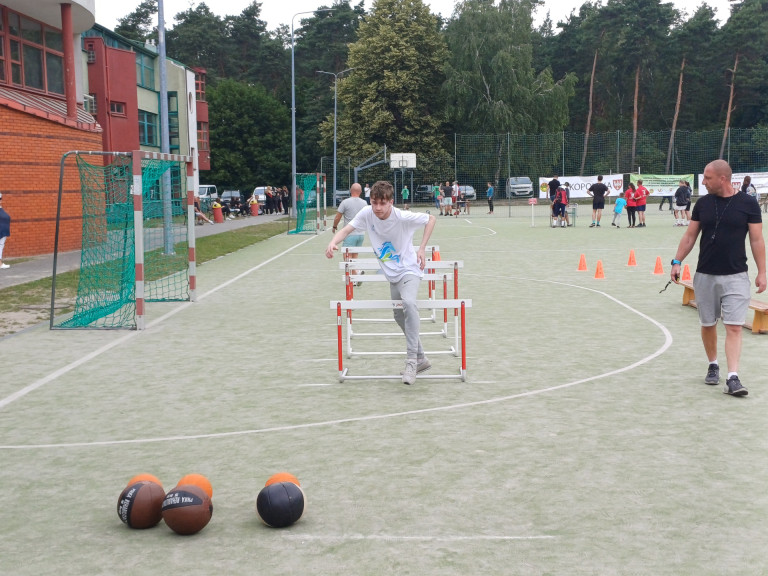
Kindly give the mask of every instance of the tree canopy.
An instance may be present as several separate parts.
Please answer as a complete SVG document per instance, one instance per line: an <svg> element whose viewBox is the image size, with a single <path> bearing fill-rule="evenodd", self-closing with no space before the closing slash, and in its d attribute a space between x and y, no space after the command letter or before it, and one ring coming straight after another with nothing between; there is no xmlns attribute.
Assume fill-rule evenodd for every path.
<svg viewBox="0 0 768 576"><path fill-rule="evenodd" d="M350 75L339 82L338 97L345 107L345 114L338 119L339 149L343 154L359 157L367 156L377 151L384 145L394 151L437 155L444 151L443 114L441 110L440 90L443 80L443 66L447 53L445 42L440 33L438 20L420 0L377 0L370 15L360 23L356 42L349 45L349 55L346 68L354 68ZM327 120L322 129L326 136L333 123Z"/></svg>
<svg viewBox="0 0 768 576"><path fill-rule="evenodd" d="M367 14L362 1L336 0L329 5L319 2L318 10L295 28L297 163L299 171L315 171L321 156L332 154L334 77L317 71L336 73L352 67L338 82L338 154L364 158L385 145L392 151L437 156L451 148L453 133L517 133L584 132L588 115L592 132L636 129L642 131L670 130L676 117L676 130L724 129L732 85L734 94L729 126L741 129L768 125L768 10L765 0L733 1L729 18L719 27L712 8L703 3L690 17L663 0L588 0L565 18L554 23L549 16L535 29L532 16L540 6L539 0L463 0L446 20L432 14L422 0L376 0ZM270 31L261 17L261 3L253 1L238 15L219 17L203 2L175 15L175 25L166 32L168 55L190 66L206 68L211 96L211 144L216 174L225 184L247 177L289 181L290 127L277 128L290 116L291 53L290 30L285 26ZM270 133L262 130L260 140L272 143L258 172L248 157L254 155L253 136L241 142L215 124L225 117L224 110L212 111L229 97L228 105L258 106L275 117ZM138 42L157 35L152 23L157 0L144 0L134 12L119 20L118 32ZM267 119L252 117L252 110L240 111L263 130ZM589 97L594 64L593 102Z"/></svg>

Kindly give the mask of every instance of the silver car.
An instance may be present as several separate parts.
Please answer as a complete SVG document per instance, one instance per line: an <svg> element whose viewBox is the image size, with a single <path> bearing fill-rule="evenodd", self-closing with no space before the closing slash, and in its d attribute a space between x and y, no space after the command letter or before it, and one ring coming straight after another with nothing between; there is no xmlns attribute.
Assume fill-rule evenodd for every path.
<svg viewBox="0 0 768 576"><path fill-rule="evenodd" d="M469 185L459 185L459 192L460 192L459 196L463 195L465 199L472 200L476 200L476 192L473 186Z"/></svg>

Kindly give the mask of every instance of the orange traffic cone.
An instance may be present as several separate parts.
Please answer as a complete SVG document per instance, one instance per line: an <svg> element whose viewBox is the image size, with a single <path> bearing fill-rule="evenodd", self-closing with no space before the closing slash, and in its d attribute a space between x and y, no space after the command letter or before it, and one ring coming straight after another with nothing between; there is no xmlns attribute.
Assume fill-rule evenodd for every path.
<svg viewBox="0 0 768 576"><path fill-rule="evenodd" d="M434 252L433 261L441 261L441 259L439 251L436 251Z"/></svg>
<svg viewBox="0 0 768 576"><path fill-rule="evenodd" d="M578 267L578 271L586 271L587 269L585 255L581 254L579 263Z"/></svg>
<svg viewBox="0 0 768 576"><path fill-rule="evenodd" d="M633 251L633 248L630 252L628 261L627 266L637 266L634 249Z"/></svg>
<svg viewBox="0 0 768 576"><path fill-rule="evenodd" d="M596 270L594 278L597 279L604 279L604 275L602 261L598 259L597 263Z"/></svg>
<svg viewBox="0 0 768 576"><path fill-rule="evenodd" d="M691 277L690 270L688 264L685 264L683 270L681 280L686 281L691 281Z"/></svg>
<svg viewBox="0 0 768 576"><path fill-rule="evenodd" d="M654 275L663 275L664 273L661 258L659 255L656 260L655 268L653 272Z"/></svg>

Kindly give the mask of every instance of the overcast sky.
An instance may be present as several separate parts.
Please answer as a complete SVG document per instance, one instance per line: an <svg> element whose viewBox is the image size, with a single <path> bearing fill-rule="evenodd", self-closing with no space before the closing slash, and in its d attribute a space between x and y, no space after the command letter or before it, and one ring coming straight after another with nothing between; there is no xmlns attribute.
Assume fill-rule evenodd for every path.
<svg viewBox="0 0 768 576"><path fill-rule="evenodd" d="M333 0L261 0L262 10L261 16L267 23L270 31L281 24L291 25L292 17L297 13L314 10L323 5L328 6L333 4ZM118 18L124 17L131 12L140 4L142 0L96 0L96 21L100 24L112 29L116 26ZM548 10L553 23L563 19L575 9L582 5L584 0L545 0L544 6L536 11L536 22L542 22ZM215 13L221 16L240 14L244 8L250 4L252 0L209 0L205 3ZM201 3L199 0L164 0L164 11L166 23L169 28L173 26L173 16ZM425 4L429 5L432 12L447 17L451 15L455 4L454 0L424 0ZM715 9L717 18L722 22L726 21L729 13L729 0L710 0L706 3ZM676 7L692 15L704 0L672 0ZM366 10L371 8L374 0L365 0ZM294 27L298 28L301 17L294 19ZM359 0L352 0L353 7Z"/></svg>

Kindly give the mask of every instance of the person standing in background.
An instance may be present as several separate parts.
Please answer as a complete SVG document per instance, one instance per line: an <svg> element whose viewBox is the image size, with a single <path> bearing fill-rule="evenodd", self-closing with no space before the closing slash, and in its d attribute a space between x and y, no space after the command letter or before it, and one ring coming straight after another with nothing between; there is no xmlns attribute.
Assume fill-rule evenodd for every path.
<svg viewBox="0 0 768 576"><path fill-rule="evenodd" d="M2 208L2 193L0 193L0 269L8 269L10 266L2 261L3 253L6 240L10 235L11 216Z"/></svg>
<svg viewBox="0 0 768 576"><path fill-rule="evenodd" d="M638 227L645 227L645 215L647 202L647 198L650 194L650 192L647 188L643 186L643 179L638 179L635 195L636 203L636 208L639 222Z"/></svg>
<svg viewBox="0 0 768 576"><path fill-rule="evenodd" d="M492 215L494 211L493 199L494 193L494 188L491 182L487 182L487 198L489 209L488 214Z"/></svg>
<svg viewBox="0 0 768 576"><path fill-rule="evenodd" d="M607 186L603 182L603 175L597 175L597 183L592 184L587 191L592 198L592 222L589 227L600 227L601 216L605 205L605 198L610 192Z"/></svg>
<svg viewBox="0 0 768 576"><path fill-rule="evenodd" d="M635 193L636 189L634 183L630 182L627 189L624 194L624 197L627 203L628 228L634 228L636 225L636 208Z"/></svg>

